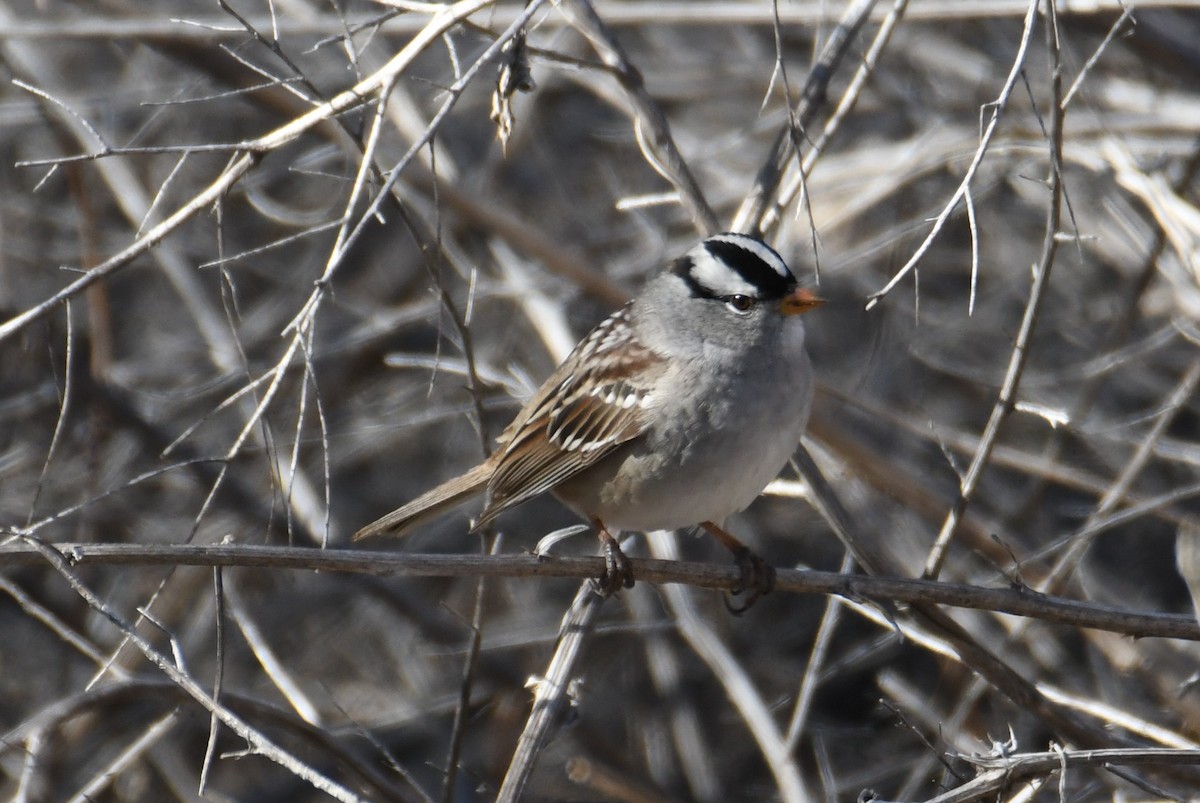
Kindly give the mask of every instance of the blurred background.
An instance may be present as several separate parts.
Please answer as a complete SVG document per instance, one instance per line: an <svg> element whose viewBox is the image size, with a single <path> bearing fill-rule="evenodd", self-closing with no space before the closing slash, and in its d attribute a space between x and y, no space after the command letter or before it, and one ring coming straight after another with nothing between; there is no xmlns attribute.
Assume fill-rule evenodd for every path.
<svg viewBox="0 0 1200 803"><path fill-rule="evenodd" d="M392 71L384 94L371 81L431 23L430 6L396 2L0 3L0 327L0 390L0 525L53 542L263 544L347 548L354 530L472 464L574 342L706 230L658 167L663 140L639 111L637 74L722 229L731 225L782 132L807 157L893 7L878 6L834 68L810 124L788 134L788 113L844 9L839 3L566 3L533 8L525 42L530 89L495 99L499 65L521 71L519 48L476 67L525 7L491 3ZM903 8L855 102L796 192L774 189L767 239L829 303L805 319L820 386L807 445L861 533L904 576L919 576L995 406L1042 261L1052 209L1052 60L1042 15L1026 33L1027 3L927 1ZM1191 549L1174 550L1197 522L1200 307L1200 15L1190 3L1092 3L1057 15L1063 118L1057 246L1016 398L948 553L942 579L988 586L1022 586L1138 610L1191 614ZM574 673L573 708L538 758L525 800L854 800L869 789L885 800L929 800L975 776L964 754L1043 750L1067 737L920 639L904 638L872 607L776 592L734 619L716 591L690 591L687 618L648 582L606 601ZM527 678L543 675L578 580L489 580L454 787L443 789L480 586L475 579L400 579L262 568L208 568L82 567L79 579L120 617L154 616L138 630L210 689L219 676L223 702L293 755L367 800L494 799L531 706ZM47 564L0 566L0 791L15 800L321 800L327 796L220 727L201 793L211 717L147 662ZM1086 631L982 612L954 617L1030 682L1108 728L1114 743L1195 748L1200 729L1194 644ZM792 472L728 526L775 566L839 570L845 551ZM1069 800L1188 799L1197 776L1152 768L1072 771L1063 786ZM551 499L538 499L499 520L499 551L519 554L576 518ZM365 545L420 552L479 553L467 506L400 542ZM190 204L195 213L65 302L38 306ZM288 138L271 134L363 80L367 99ZM695 649L695 626L717 641L748 686L736 686ZM729 555L710 538L678 534L683 558L726 563ZM769 713L780 755L750 731L741 694ZM1001 799L1059 800L1059 775L1008 790ZM947 212L918 265L869 305ZM226 189L203 196L248 150L254 154ZM563 554L593 554L586 534L554 547ZM494 117L509 114L512 130L502 144Z"/></svg>

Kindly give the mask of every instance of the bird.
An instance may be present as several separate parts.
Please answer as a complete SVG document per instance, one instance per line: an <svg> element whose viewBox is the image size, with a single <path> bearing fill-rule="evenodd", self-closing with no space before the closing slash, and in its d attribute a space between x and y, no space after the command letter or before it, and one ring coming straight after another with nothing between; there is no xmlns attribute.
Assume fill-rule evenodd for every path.
<svg viewBox="0 0 1200 803"><path fill-rule="evenodd" d="M811 290L802 288L782 257L760 238L730 231L705 238L646 282L640 294L589 332L528 401L497 440L497 448L488 459L357 531L354 541L385 534L403 535L481 493L486 501L471 529L481 528L502 513L547 491L594 526L605 558L605 572L595 583L604 596L634 584L633 570L613 534L700 526L731 550L743 572L740 590L754 589L751 602L773 586L773 570L723 527L724 519L747 508L789 460L805 431L812 399L814 380L801 316L825 302Z"/></svg>

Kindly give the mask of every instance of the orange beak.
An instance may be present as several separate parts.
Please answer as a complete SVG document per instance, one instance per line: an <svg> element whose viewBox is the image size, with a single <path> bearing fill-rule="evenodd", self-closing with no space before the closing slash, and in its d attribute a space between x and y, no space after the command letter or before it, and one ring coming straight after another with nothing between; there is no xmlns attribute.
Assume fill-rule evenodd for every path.
<svg viewBox="0 0 1200 803"><path fill-rule="evenodd" d="M811 310L824 304L825 300L806 288L798 288L786 296L780 301L780 312L785 315L797 315Z"/></svg>

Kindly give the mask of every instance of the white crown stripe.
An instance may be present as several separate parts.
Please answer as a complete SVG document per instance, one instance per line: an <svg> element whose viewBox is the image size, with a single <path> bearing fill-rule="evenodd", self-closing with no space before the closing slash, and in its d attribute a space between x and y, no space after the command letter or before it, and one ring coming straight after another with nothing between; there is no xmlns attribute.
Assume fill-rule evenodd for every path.
<svg viewBox="0 0 1200 803"><path fill-rule="evenodd" d="M789 288L795 286L795 278L781 257L765 243L745 235L726 233L708 238L689 251L686 260L686 277L701 295L720 298L741 295L761 299L781 297Z"/></svg>
<svg viewBox="0 0 1200 803"><path fill-rule="evenodd" d="M726 233L710 237L704 242L715 241L737 246L754 254L765 264L772 268L780 276L789 280L793 278L790 270L780 256L772 249L759 240L745 235Z"/></svg>
<svg viewBox="0 0 1200 803"><path fill-rule="evenodd" d="M711 293L722 296L743 295L754 297L759 296L759 288L745 280L724 262L716 258L705 249L699 249L697 253L693 253L690 273L693 279Z"/></svg>

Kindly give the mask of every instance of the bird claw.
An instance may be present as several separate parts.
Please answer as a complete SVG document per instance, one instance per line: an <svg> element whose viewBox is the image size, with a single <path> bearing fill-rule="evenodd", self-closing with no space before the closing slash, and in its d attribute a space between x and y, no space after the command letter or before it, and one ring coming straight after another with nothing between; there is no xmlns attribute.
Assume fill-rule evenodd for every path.
<svg viewBox="0 0 1200 803"><path fill-rule="evenodd" d="M725 607L732 615L740 616L752 607L759 599L772 591L775 584L775 568L747 548L743 548L735 553L735 561L741 572L741 577L737 586L724 596ZM734 604L733 598L746 592L750 592L742 604Z"/></svg>
<svg viewBox="0 0 1200 803"><path fill-rule="evenodd" d="M635 580L631 563L618 544L614 539L609 538L602 541L602 549L605 560L605 571L600 577L591 579L592 589L602 597L609 597L622 588L633 588Z"/></svg>

